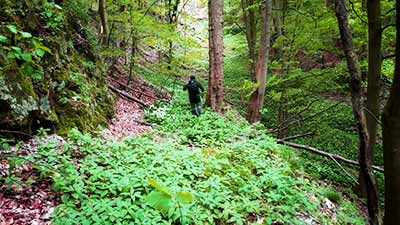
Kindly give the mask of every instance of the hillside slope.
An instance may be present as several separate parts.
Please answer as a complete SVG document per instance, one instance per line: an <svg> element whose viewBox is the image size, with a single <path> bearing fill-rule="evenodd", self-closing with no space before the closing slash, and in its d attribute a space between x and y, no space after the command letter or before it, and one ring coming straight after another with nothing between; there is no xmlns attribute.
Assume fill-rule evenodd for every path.
<svg viewBox="0 0 400 225"><path fill-rule="evenodd" d="M322 186L312 180L303 172L293 152L282 146L275 144L275 140L265 135L255 127L250 126L233 111L228 112L224 118L207 110L201 117L193 117L189 111L185 93L179 91L172 103L161 103L148 109L146 115L147 121L158 124L157 128L140 136L132 136L120 141L108 141L73 130L69 133L67 143L60 147L57 143L41 145L37 158L43 166L39 169L52 178L54 190L60 195L61 203L55 210L53 217L53 224L231 224L366 224L365 220L355 205L328 186ZM55 170L49 171L49 166Z"/></svg>

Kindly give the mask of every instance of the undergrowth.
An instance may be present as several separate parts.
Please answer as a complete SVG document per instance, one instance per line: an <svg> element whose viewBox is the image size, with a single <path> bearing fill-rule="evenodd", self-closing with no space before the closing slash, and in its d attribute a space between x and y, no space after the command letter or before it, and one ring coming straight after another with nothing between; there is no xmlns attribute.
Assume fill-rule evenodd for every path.
<svg viewBox="0 0 400 225"><path fill-rule="evenodd" d="M158 128L141 136L128 137L122 141L109 141L82 133L77 130L70 130L66 144L61 145L50 142L41 146L37 155L37 168L43 176L52 178L54 190L60 195L61 202L57 207L53 216L52 224L270 224L274 223L295 224L304 224L304 215L325 224L366 224L363 218L352 203L341 198L332 188L320 186L303 173L295 155L282 146L276 144L274 139L267 136L256 126L250 126L233 112L228 112L224 118L207 110L199 117L192 116L184 94L180 91L172 103L162 103L147 109L146 116L148 122L158 123ZM323 216L320 210L328 197L337 202L337 216Z"/></svg>

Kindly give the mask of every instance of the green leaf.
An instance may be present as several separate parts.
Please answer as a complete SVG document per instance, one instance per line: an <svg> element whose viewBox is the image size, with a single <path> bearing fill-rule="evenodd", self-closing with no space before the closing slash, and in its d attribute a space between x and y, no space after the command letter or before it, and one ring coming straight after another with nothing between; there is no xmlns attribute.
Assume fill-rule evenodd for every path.
<svg viewBox="0 0 400 225"><path fill-rule="evenodd" d="M22 53L24 54L21 54L22 59L27 62L31 62L32 60L32 55L31 55L27 53Z"/></svg>
<svg viewBox="0 0 400 225"><path fill-rule="evenodd" d="M172 196L171 191L168 190L167 187L162 186L157 183L153 178L149 178L151 179L148 179L148 183L157 190L162 192L170 196Z"/></svg>
<svg viewBox="0 0 400 225"><path fill-rule="evenodd" d="M35 52L36 55L41 58L42 57L44 56L45 52L43 49L36 49Z"/></svg>
<svg viewBox="0 0 400 225"><path fill-rule="evenodd" d="M32 37L31 33L27 32L21 32L23 38L31 38Z"/></svg>
<svg viewBox="0 0 400 225"><path fill-rule="evenodd" d="M9 41L10 40L6 37L2 35L0 35L0 42L4 43L8 43Z"/></svg>
<svg viewBox="0 0 400 225"><path fill-rule="evenodd" d="M191 193L187 192L178 192L176 195L176 199L179 203L183 204L187 204L193 201L193 195Z"/></svg>
<svg viewBox="0 0 400 225"><path fill-rule="evenodd" d="M31 74L31 77L35 79L42 79L43 77L43 73L38 72L34 72L36 73Z"/></svg>
<svg viewBox="0 0 400 225"><path fill-rule="evenodd" d="M33 72L33 68L29 63L25 63L23 66L23 70L24 70L26 74L31 75L32 75L34 71Z"/></svg>
<svg viewBox="0 0 400 225"><path fill-rule="evenodd" d="M12 33L17 34L18 32L17 27L14 25L8 25L6 26Z"/></svg>
<svg viewBox="0 0 400 225"><path fill-rule="evenodd" d="M47 16L46 17L50 18L53 14L54 13L48 12L43 13Z"/></svg>
<svg viewBox="0 0 400 225"><path fill-rule="evenodd" d="M166 193L158 191L153 191L148 195L146 196L145 201L148 204L154 208L165 214L166 213L168 212L171 207L172 200L171 196L166 194Z"/></svg>
<svg viewBox="0 0 400 225"><path fill-rule="evenodd" d="M21 54L22 52L21 48L15 46L11 46L11 47L16 53Z"/></svg>
<svg viewBox="0 0 400 225"><path fill-rule="evenodd" d="M11 52L10 51L7 55L7 58L10 59L15 59L16 58L16 54Z"/></svg>
<svg viewBox="0 0 400 225"><path fill-rule="evenodd" d="M2 143L2 147L4 150L8 150L9 146L9 144L7 143Z"/></svg>

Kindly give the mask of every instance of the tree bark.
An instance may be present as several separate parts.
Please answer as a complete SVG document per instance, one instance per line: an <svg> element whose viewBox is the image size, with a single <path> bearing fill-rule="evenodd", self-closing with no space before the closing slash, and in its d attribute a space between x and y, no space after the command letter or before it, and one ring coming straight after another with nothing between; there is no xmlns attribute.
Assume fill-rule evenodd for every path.
<svg viewBox="0 0 400 225"><path fill-rule="evenodd" d="M369 136L369 140L367 152L367 158L373 165L374 159L374 155L376 143L377 129L377 120L380 116L380 80L382 56L381 51L382 34L381 31L381 13L380 0L367 0L368 28L368 75L366 116L367 120L367 125ZM359 177L361 193L366 197L365 181L361 175Z"/></svg>
<svg viewBox="0 0 400 225"><path fill-rule="evenodd" d="M379 118L380 113L379 110L379 104L380 82L382 62L382 34L381 29L382 29L380 0L368 0L367 4L368 20L368 76L367 99L367 106L368 112L366 113L367 117L369 139L368 148L368 155L369 159L373 162L376 142L376 133L377 123L376 118Z"/></svg>
<svg viewBox="0 0 400 225"><path fill-rule="evenodd" d="M250 78L254 81L256 80L255 76L256 54L255 55L256 47L256 36L257 32L256 28L257 18L255 14L255 11L254 0L241 0L241 4L243 12L243 17L245 25L246 31L246 38L248 47L248 51L250 59Z"/></svg>
<svg viewBox="0 0 400 225"><path fill-rule="evenodd" d="M396 37L395 64L394 79L389 98L385 107L382 118L383 141L384 157L385 179L385 208L384 225L395 225L399 223L400 219L400 143L400 103L399 99L400 93L400 1L396 1Z"/></svg>
<svg viewBox="0 0 400 225"><path fill-rule="evenodd" d="M271 32L272 4L272 0L264 0L261 9L262 23L262 27L260 41L260 48L259 48L257 64L255 74L256 75L257 87L253 92L250 97L249 102L247 109L247 119L250 123L254 123L260 121L260 111L263 105L265 91L266 79L267 67L269 55L270 41Z"/></svg>
<svg viewBox="0 0 400 225"><path fill-rule="evenodd" d="M222 106L224 94L223 79L223 50L224 46L223 39L223 0L209 0L208 4L209 16L209 71L208 90L206 98L206 104L211 107L212 110L218 112L222 112Z"/></svg>
<svg viewBox="0 0 400 225"><path fill-rule="evenodd" d="M109 32L108 23L106 9L106 5L105 1L107 0L99 0L99 9L98 7L99 14L101 21L102 30L101 35L102 44L105 45L108 43L108 34Z"/></svg>
<svg viewBox="0 0 400 225"><path fill-rule="evenodd" d="M369 219L369 223L373 225L380 224L380 219L378 193L371 167L371 162L368 158L368 151L367 153L369 139L367 129L366 120L362 106L362 101L361 72L357 55L355 53L353 46L352 33L348 21L347 12L345 7L344 0L335 0L335 10L338 23L345 56L347 61L348 68L351 78L351 97L353 112L357 127L359 139L359 156L360 172L361 176L365 178L365 182L367 190L367 200Z"/></svg>

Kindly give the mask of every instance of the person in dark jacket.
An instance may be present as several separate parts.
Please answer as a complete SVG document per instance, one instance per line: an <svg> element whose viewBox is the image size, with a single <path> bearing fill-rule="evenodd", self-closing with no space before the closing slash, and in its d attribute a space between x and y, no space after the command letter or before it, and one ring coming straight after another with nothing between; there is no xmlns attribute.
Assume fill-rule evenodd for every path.
<svg viewBox="0 0 400 225"><path fill-rule="evenodd" d="M190 105L191 103L191 110L193 115L199 116L201 113L201 93L205 92L203 87L195 78L195 76L191 75L189 80L188 83L183 86L183 91L188 90Z"/></svg>

